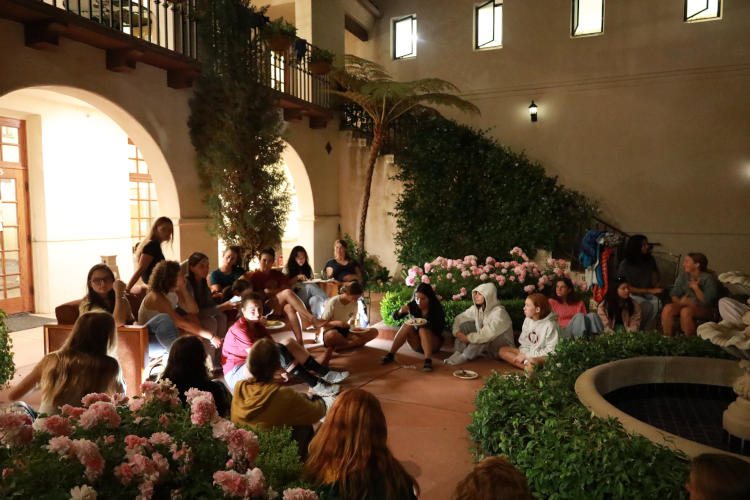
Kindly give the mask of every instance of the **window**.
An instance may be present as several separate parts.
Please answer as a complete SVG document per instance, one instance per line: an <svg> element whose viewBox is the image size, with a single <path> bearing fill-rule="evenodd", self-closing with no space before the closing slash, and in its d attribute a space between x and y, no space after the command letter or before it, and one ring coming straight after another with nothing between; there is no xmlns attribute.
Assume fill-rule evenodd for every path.
<svg viewBox="0 0 750 500"><path fill-rule="evenodd" d="M502 0L491 0L475 6L475 49L482 49L502 47L502 9L503 5Z"/></svg>
<svg viewBox="0 0 750 500"><path fill-rule="evenodd" d="M685 5L685 22L692 22L719 19L721 16L721 0L686 0Z"/></svg>
<svg viewBox="0 0 750 500"><path fill-rule="evenodd" d="M403 59L416 57L417 49L417 22L415 14L406 17L393 20L393 31L392 35L393 47L393 59Z"/></svg>
<svg viewBox="0 0 750 500"><path fill-rule="evenodd" d="M572 36L578 36L593 35L603 33L604 13L604 0L572 0Z"/></svg>
<svg viewBox="0 0 750 500"><path fill-rule="evenodd" d="M129 138L128 141L128 153L130 169L130 199L131 221L131 237L134 245L147 236L153 222L158 216L158 203L154 185L146 163L140 151Z"/></svg>

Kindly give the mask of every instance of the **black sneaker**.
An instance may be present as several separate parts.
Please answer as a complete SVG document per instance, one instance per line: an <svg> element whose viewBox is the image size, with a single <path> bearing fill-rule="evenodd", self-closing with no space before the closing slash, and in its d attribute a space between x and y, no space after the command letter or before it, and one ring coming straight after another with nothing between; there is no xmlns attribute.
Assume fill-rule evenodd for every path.
<svg viewBox="0 0 750 500"><path fill-rule="evenodd" d="M423 370L425 372L431 372L433 371L432 360L433 359L425 359Z"/></svg>
<svg viewBox="0 0 750 500"><path fill-rule="evenodd" d="M383 357L380 361L380 365L385 365L390 363L394 361L395 357L393 353L388 353L387 355Z"/></svg>

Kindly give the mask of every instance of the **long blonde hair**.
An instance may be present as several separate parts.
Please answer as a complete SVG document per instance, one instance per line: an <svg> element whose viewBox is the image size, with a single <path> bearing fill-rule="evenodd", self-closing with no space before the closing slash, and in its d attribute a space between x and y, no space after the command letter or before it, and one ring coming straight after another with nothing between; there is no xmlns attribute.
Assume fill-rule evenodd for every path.
<svg viewBox="0 0 750 500"><path fill-rule="evenodd" d="M387 429L385 417L378 399L369 392L359 389L350 389L341 393L332 406L324 422L309 446L309 457L304 466L303 477L316 485L338 482L341 500L361 500L375 481L385 483L387 500L410 497L413 491L419 494L418 484L393 455L387 445Z"/></svg>
<svg viewBox="0 0 750 500"><path fill-rule="evenodd" d="M58 406L58 399L67 392L74 391L84 394L95 392L106 392L114 388L120 376L120 366L118 361L114 358L117 346L116 324L112 315L105 311L86 312L78 318L69 337L61 349L47 355L42 362L44 366L41 382L42 396L43 400L52 402L53 406Z"/></svg>
<svg viewBox="0 0 750 500"><path fill-rule="evenodd" d="M135 253L136 259L139 259L143 251L143 249L149 242L153 240L157 240L156 230L159 226L163 224L168 223L174 227L174 225L171 219L165 216L161 216L155 220L151 227L148 234L139 244L137 248ZM173 232L169 239L170 245L173 240L174 236Z"/></svg>

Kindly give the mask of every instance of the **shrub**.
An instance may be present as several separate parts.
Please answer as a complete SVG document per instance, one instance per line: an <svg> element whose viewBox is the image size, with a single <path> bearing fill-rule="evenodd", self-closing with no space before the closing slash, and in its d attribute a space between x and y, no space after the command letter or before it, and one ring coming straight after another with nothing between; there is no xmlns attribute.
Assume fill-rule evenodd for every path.
<svg viewBox="0 0 750 500"><path fill-rule="evenodd" d="M327 49L323 49L318 47L313 47L310 56L310 62L321 62L325 63L332 64L335 58L335 54Z"/></svg>
<svg viewBox="0 0 750 500"><path fill-rule="evenodd" d="M729 358L728 354L716 346L697 337L665 337L655 332L635 332L600 336L594 340L559 344L556 352L532 378L496 373L487 379L475 400L476 408L469 431L473 440L478 443L477 456L496 455L506 456L525 473L538 498L552 500L635 499L648 498L671 499L687 499L684 485L688 479L689 468L684 455L655 444L641 436L625 434L621 422L613 418L605 420L594 417L578 400L574 388L577 377L589 368L620 359L643 356L680 356Z"/></svg>
<svg viewBox="0 0 750 500"><path fill-rule="evenodd" d="M30 418L22 413L0 415L0 433L5 447L0 447L0 463L4 464L0 485L4 498L30 498L46 500L95 497L83 495L77 489L93 489L99 499L116 500L186 498L267 498L271 488L277 492L305 485L300 478L302 466L290 430L262 431L239 427L217 416L212 394L191 389L188 393L189 408L183 406L177 398L177 391L167 379L161 383L146 382L142 386L143 395L130 402L123 395L90 394L83 398L83 408L63 406L61 415L37 419L32 430Z"/></svg>
<svg viewBox="0 0 750 500"><path fill-rule="evenodd" d="M0 309L0 389L4 387L13 377L15 373L15 366L13 358L12 347L12 341L5 321L7 317L6 313Z"/></svg>
<svg viewBox="0 0 750 500"><path fill-rule="evenodd" d="M400 291L387 293L381 302L381 315L384 323L393 326L399 326L403 324L406 318L395 322L391 317L391 314L398 309L411 300L413 289L408 287L403 287ZM524 299L512 299L508 300L501 300L500 304L505 307L512 321L514 330L520 330L525 317L523 311ZM446 322L446 328L450 330L456 316L464 311L472 305L472 301L468 300L460 301L443 301L442 305L445 312Z"/></svg>
<svg viewBox="0 0 750 500"><path fill-rule="evenodd" d="M262 28L261 32L264 37L269 37L275 35L282 35L294 39L297 37L297 28L291 23L287 21L282 17L266 23Z"/></svg>
<svg viewBox="0 0 750 500"><path fill-rule="evenodd" d="M582 228L588 225L595 207L582 193L560 186L556 177L548 176L542 166L496 142L487 133L438 116L422 121L421 126L407 130L405 153L398 156L399 171L395 178L403 183L404 190L397 200L394 212L398 228L396 238L399 262L408 265L425 263L438 255L466 255L472 252L482 260L486 257L508 251L516 245L528 249L563 250L565 243L578 237Z"/></svg>

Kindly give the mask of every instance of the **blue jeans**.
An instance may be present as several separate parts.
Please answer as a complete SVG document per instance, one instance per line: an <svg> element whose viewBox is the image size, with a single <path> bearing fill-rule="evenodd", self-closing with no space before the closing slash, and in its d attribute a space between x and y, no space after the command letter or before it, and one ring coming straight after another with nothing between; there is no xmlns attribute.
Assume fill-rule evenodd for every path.
<svg viewBox="0 0 750 500"><path fill-rule="evenodd" d="M224 378L231 392L234 393L234 389L236 384L240 381L245 379L244 375L243 370L244 365L238 365L231 369L229 373L224 373Z"/></svg>
<svg viewBox="0 0 750 500"><path fill-rule="evenodd" d="M179 337L179 331L169 314L163 313L157 315L146 323L144 326L148 328L149 334L149 358L156 358L167 355L172 345Z"/></svg>

